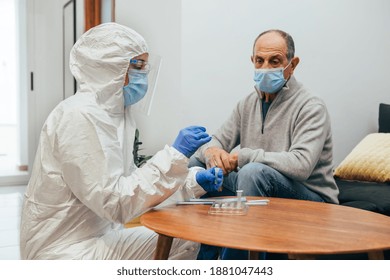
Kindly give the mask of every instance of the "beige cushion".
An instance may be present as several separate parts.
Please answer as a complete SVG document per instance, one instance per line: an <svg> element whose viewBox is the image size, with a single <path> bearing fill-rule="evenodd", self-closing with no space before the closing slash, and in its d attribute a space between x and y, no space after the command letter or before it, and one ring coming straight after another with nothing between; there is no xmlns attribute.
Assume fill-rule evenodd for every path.
<svg viewBox="0 0 390 280"><path fill-rule="evenodd" d="M349 180L379 182L383 183L386 182L390 182L390 133L374 133L366 136L351 152L341 163L336 169L334 175L339 178Z"/></svg>

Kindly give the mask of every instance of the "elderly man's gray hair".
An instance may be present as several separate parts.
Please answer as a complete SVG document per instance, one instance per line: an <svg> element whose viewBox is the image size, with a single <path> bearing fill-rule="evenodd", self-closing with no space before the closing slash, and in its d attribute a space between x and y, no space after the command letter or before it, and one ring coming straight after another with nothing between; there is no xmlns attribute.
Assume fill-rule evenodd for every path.
<svg viewBox="0 0 390 280"><path fill-rule="evenodd" d="M291 35L284 31L276 29L273 29L265 31L258 35L254 42L253 46L253 50L258 39L262 36L268 33L274 32L279 34L285 41L287 46L287 53L286 55L288 60L290 60L294 57L295 53L295 47L293 39L291 36Z"/></svg>

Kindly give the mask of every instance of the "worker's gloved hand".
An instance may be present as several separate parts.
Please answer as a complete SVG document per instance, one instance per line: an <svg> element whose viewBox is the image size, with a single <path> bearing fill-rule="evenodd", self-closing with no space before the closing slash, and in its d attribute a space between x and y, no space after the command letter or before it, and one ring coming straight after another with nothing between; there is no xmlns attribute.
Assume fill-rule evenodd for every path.
<svg viewBox="0 0 390 280"><path fill-rule="evenodd" d="M196 173L196 180L197 182L204 190L208 192L212 192L217 191L222 184L223 180L223 174L222 169L214 167L209 169L200 171Z"/></svg>
<svg viewBox="0 0 390 280"><path fill-rule="evenodd" d="M211 140L211 137L205 132L206 128L199 126L191 126L180 130L179 134L174 142L172 146L177 150L183 154L189 159L196 151L199 147Z"/></svg>

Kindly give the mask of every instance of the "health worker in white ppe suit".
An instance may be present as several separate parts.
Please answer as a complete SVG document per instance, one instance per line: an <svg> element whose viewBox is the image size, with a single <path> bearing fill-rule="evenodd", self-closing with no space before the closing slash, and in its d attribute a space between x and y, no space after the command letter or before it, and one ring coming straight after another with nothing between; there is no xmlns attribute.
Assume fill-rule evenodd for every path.
<svg viewBox="0 0 390 280"><path fill-rule="evenodd" d="M186 199L200 196L209 191L218 189L222 182L222 171L215 174L215 169L187 169L189 157L202 145L211 139L203 127L193 126L181 130L171 147L167 145L140 168L135 167L132 155L135 131L135 124L131 114L133 104L142 99L147 90L147 76L148 48L143 38L130 28L114 23L106 23L90 29L73 46L70 56L70 68L79 85L79 89L75 95L61 102L51 113L43 126L31 177L25 194L22 213L20 246L22 259L153 259L157 238L156 233L144 227L124 228L124 224L168 199ZM199 244L193 242L174 239L169 259L196 259Z"/></svg>

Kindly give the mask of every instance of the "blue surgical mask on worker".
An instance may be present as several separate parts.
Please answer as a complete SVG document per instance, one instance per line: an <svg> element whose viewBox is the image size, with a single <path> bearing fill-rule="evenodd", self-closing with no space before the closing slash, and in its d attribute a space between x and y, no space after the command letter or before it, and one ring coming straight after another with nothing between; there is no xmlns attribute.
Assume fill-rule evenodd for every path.
<svg viewBox="0 0 390 280"><path fill-rule="evenodd" d="M255 69L254 80L256 84L256 88L261 91L267 93L273 94L278 92L284 85L287 81L284 77L284 70L290 65L291 61L290 62L286 67L285 67L266 69Z"/></svg>
<svg viewBox="0 0 390 280"><path fill-rule="evenodd" d="M146 95L148 87L148 71L138 70L133 69L128 72L129 81L128 85L127 85L123 87L124 99L124 103L125 107L132 105L138 102L139 101Z"/></svg>

